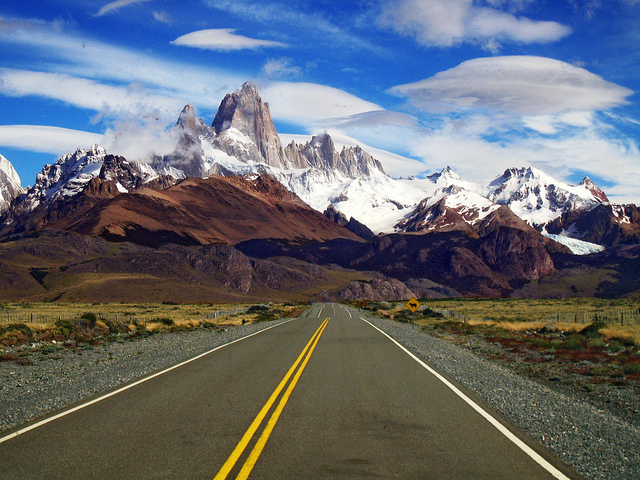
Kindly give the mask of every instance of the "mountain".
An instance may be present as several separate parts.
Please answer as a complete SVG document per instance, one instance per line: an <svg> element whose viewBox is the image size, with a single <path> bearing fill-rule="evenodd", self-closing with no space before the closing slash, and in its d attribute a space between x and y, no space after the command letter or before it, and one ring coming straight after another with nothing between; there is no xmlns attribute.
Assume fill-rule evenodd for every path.
<svg viewBox="0 0 640 480"><path fill-rule="evenodd" d="M24 189L22 188L20 179L13 166L4 156L0 155L0 214L1 214L9 209L11 203L15 198L24 193Z"/></svg>
<svg viewBox="0 0 640 480"><path fill-rule="evenodd" d="M586 177L576 186L558 181L537 169L530 168L508 169L488 186L486 197L496 202L506 205L517 215L538 230L552 238L571 246L574 252L591 253L616 245L640 243L640 219L638 207L631 205L616 205L610 203L605 193Z"/></svg>
<svg viewBox="0 0 640 480"><path fill-rule="evenodd" d="M486 197L497 203L506 205L517 215L538 230L543 231L549 223L560 217L564 213L570 211L587 211L603 203L608 202L607 196L586 177L579 185L575 186L559 181L539 170L532 167L518 169L514 168L508 169L500 176L491 182L487 188Z"/></svg>
<svg viewBox="0 0 640 480"><path fill-rule="evenodd" d="M164 272L177 282L188 278L207 283L186 258L199 258L216 277L233 272L221 285L247 296L255 284L265 291L288 290L298 277L323 298L401 298L407 295L475 295L504 296L560 274L557 264L569 265L570 250L591 253L606 246L640 243L640 213L635 206L610 205L606 196L588 177L575 187L532 168L508 169L486 188L463 180L450 166L425 178L394 179L386 174L380 162L359 146L337 146L330 134L321 133L304 142L291 142L284 148L274 125L268 107L253 84L246 83L237 91L225 96L210 127L189 104L184 107L170 133L176 144L171 154L133 161L95 146L62 156L55 164L44 166L33 187L13 199L0 221L0 236L17 249L25 248L27 238L41 239L74 238L74 234L107 242L107 251L117 251L118 258L93 260L91 272L78 265L58 265L88 277L100 271L137 278L148 270L161 279ZM45 286L43 267L36 261L15 274L8 263L4 283L23 285L25 271L33 268L35 284ZM323 275L335 268L334 277L349 280L322 291L318 282L308 282L310 271ZM56 269L47 288L73 281ZM128 256L126 245L144 254ZM123 265L130 260L140 267L139 271ZM162 267L162 257L176 265Z"/></svg>
<svg viewBox="0 0 640 480"><path fill-rule="evenodd" d="M499 208L499 205L478 194L456 185L451 185L436 190L433 194L421 201L411 215L400 222L396 226L396 231L410 233L427 233L433 231L441 231L458 230L470 232L474 231L473 227Z"/></svg>

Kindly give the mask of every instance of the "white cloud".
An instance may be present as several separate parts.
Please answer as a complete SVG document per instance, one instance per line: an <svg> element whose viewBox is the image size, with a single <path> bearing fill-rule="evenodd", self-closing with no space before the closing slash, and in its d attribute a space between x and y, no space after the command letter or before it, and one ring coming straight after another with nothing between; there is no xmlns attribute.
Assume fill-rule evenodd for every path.
<svg viewBox="0 0 640 480"><path fill-rule="evenodd" d="M284 43L275 41L254 39L235 34L235 29L207 29L189 33L178 38L170 43L171 44L202 49L225 51L248 49L255 49L269 47L288 47Z"/></svg>
<svg viewBox="0 0 640 480"><path fill-rule="evenodd" d="M133 83L127 86L120 87L102 84L89 79L79 78L64 74L6 69L0 69L0 92L6 95L19 97L26 96L39 96L59 100L75 106L96 111L108 116L129 115L151 115L168 116L175 118L185 103L170 96L150 92Z"/></svg>
<svg viewBox="0 0 640 480"><path fill-rule="evenodd" d="M260 88L262 98L269 103L272 116L279 119L300 124L309 127L325 127L328 121L340 118L382 109L381 107L342 90L323 85L309 83L275 82Z"/></svg>
<svg viewBox="0 0 640 480"><path fill-rule="evenodd" d="M190 101L204 109L216 109L223 95L240 86L247 78L213 66L199 66L162 59L151 55L64 33L43 22L23 20L18 21L2 19L0 23L0 41L31 52L32 63L45 73L79 77L86 81L93 81L98 85L106 85L126 89L131 85L139 85L141 91L146 90L151 96L168 97L159 103L164 106L170 99L178 99L182 106ZM58 92L44 85L43 96L51 94L53 98L73 96L73 92ZM21 88L17 84L15 95ZM180 108L171 116L179 114Z"/></svg>
<svg viewBox="0 0 640 480"><path fill-rule="evenodd" d="M153 155L167 155L174 151L179 140L179 133L172 127L167 128L166 123L149 119L142 119L135 117L122 118L117 121L112 129L108 129L105 133L102 144L108 152L123 156L129 160L147 162L153 159Z"/></svg>
<svg viewBox="0 0 640 480"><path fill-rule="evenodd" d="M571 33L571 29L556 22L531 20L523 17L517 17L512 13L495 8L479 6L472 0L402 0L396 1L384 0L382 10L378 18L379 25L390 28L401 34L414 37L418 43L428 46L448 47L465 43L476 43L483 44L491 50L497 50L502 41L511 41L519 43L546 43L558 41ZM496 8L508 3L512 10L521 8L524 2L489 1Z"/></svg>
<svg viewBox="0 0 640 480"><path fill-rule="evenodd" d="M429 111L463 110L472 108L489 109L524 115L542 115L581 111L604 110L628 103L625 99L634 92L626 88L607 81L586 70L564 62L548 58L528 56L508 56L503 57L480 58L467 61L454 68L441 72L430 78L414 83L394 87L390 91L395 94L406 96L413 106Z"/></svg>
<svg viewBox="0 0 640 480"><path fill-rule="evenodd" d="M101 16L110 13L114 12L126 6L150 1L152 0L117 0L104 5L95 16Z"/></svg>
<svg viewBox="0 0 640 480"><path fill-rule="evenodd" d="M163 11L153 11L152 13L154 20L168 25L172 25L174 22L173 18L167 13Z"/></svg>
<svg viewBox="0 0 640 480"><path fill-rule="evenodd" d="M87 148L94 144L100 144L104 137L100 134L57 127L47 126L25 125L2 125L0 128L0 145L13 148L44 153L49 153L58 155L74 151L78 148Z"/></svg>
<svg viewBox="0 0 640 480"><path fill-rule="evenodd" d="M297 77L302 75L302 70L300 67L293 65L291 58L282 58L278 59L269 59L264 66L261 73L267 78L274 79Z"/></svg>

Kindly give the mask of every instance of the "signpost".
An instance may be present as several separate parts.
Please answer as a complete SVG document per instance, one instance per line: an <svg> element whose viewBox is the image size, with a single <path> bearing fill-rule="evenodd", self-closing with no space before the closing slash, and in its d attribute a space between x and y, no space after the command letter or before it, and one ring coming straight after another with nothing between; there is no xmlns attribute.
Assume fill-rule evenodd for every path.
<svg viewBox="0 0 640 480"><path fill-rule="evenodd" d="M412 327L416 326L414 322L415 318L415 313L421 305L419 301L413 297L404 305L412 312Z"/></svg>

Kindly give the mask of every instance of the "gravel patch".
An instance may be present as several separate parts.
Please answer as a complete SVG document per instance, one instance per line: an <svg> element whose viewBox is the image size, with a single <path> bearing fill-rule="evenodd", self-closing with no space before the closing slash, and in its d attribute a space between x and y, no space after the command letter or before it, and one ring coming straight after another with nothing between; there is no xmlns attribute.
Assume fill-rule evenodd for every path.
<svg viewBox="0 0 640 480"><path fill-rule="evenodd" d="M587 479L627 480L640 479L640 428L610 411L596 406L580 397L567 394L516 374L511 370L474 355L471 351L425 333L408 325L379 319L369 319L373 324L387 333L424 361L454 379L533 438L540 442Z"/></svg>
<svg viewBox="0 0 640 480"><path fill-rule="evenodd" d="M280 320L223 329L203 329L174 333L158 333L148 337L71 350L50 344L47 348L20 358L21 364L11 361L0 362L0 432L60 409L91 396L105 392L127 383L176 364L224 344L280 323L286 320Z"/></svg>

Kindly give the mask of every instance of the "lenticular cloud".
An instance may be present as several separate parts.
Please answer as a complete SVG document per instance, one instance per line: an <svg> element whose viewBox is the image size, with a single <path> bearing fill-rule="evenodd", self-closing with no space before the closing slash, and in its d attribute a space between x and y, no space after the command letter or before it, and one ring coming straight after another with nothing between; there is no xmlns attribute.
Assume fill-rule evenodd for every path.
<svg viewBox="0 0 640 480"><path fill-rule="evenodd" d="M627 103L626 97L632 94L631 90L607 81L586 70L564 62L548 58L528 56L504 56L498 57L473 59L422 81L393 87L390 92L400 96L406 96L412 105L428 111L462 110L475 108L496 110L523 115L539 115L564 113L574 111L588 111L605 110Z"/></svg>

